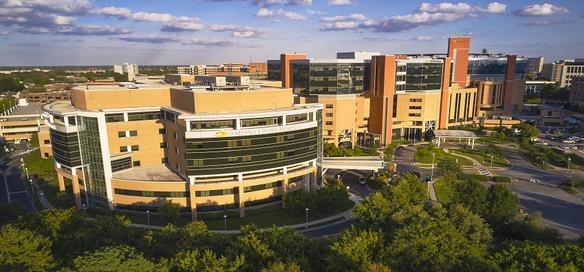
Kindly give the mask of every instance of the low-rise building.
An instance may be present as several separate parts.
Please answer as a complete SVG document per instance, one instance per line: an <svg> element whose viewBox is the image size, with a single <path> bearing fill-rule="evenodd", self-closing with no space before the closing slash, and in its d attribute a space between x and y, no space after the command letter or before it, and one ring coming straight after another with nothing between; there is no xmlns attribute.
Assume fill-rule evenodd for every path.
<svg viewBox="0 0 584 272"><path fill-rule="evenodd" d="M86 87L73 89L71 101L53 102L42 107L49 115L50 136L60 188L64 190L64 178L71 179L77 207L88 206L101 206L118 209L154 210L166 201L172 201L191 211L194 219L199 212L236 209L244 216L246 207L279 201L288 192L301 189L315 188L322 154L322 104L295 105L292 90L288 88L264 88L252 86L245 88L224 87L219 89L202 86L137 85L132 87Z"/></svg>

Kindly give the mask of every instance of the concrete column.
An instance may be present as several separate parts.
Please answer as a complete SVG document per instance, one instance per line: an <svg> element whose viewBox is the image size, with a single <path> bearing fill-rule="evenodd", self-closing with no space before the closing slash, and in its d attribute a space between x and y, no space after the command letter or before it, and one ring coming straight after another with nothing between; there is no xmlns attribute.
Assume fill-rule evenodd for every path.
<svg viewBox="0 0 584 272"><path fill-rule="evenodd" d="M285 197L287 193L288 189L288 181L287 171L287 167L284 167L283 170L283 174L284 178L282 182L282 207L284 208L286 207L285 202Z"/></svg>
<svg viewBox="0 0 584 272"><path fill-rule="evenodd" d="M312 191L316 191L317 189L317 181L316 170L310 173L310 188Z"/></svg>
<svg viewBox="0 0 584 272"><path fill-rule="evenodd" d="M472 138L472 140L471 149L474 150L475 140L475 138Z"/></svg>
<svg viewBox="0 0 584 272"><path fill-rule="evenodd" d="M80 189L79 184L78 177L79 176L76 175L72 176L72 182L73 194L75 201L75 205L77 209L81 209L82 207L80 195Z"/></svg>
<svg viewBox="0 0 584 272"><path fill-rule="evenodd" d="M436 138L438 139L437 143L438 141L437 147L440 147L441 142L441 138L440 137Z"/></svg>
<svg viewBox="0 0 584 272"><path fill-rule="evenodd" d="M59 190L60 192L64 192L65 190L64 178L62 174L58 173L57 174L58 178L58 182Z"/></svg>
<svg viewBox="0 0 584 272"><path fill-rule="evenodd" d="M244 188L242 184L240 183L238 187L238 192L239 210L240 216L241 218L245 217L245 213L244 194Z"/></svg>
<svg viewBox="0 0 584 272"><path fill-rule="evenodd" d="M190 181L189 184L189 204L191 211L192 222L197 220L197 215L196 196L194 182Z"/></svg>

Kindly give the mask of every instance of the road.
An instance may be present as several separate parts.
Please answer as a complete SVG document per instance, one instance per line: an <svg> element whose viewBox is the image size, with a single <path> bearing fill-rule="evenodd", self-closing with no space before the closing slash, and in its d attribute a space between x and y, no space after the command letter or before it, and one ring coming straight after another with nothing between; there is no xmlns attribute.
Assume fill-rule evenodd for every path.
<svg viewBox="0 0 584 272"><path fill-rule="evenodd" d="M528 181L532 179L538 179L542 181L542 183L549 185L557 185L569 177L576 177L569 174L545 171L533 165L533 164L522 157L515 148L500 145L501 149L504 151L505 155L510 162L511 166L508 170L498 170L496 174L504 176L509 176L519 180Z"/></svg>
<svg viewBox="0 0 584 272"><path fill-rule="evenodd" d="M20 164L20 159L25 155L23 154L10 159L6 156L0 160L0 170L2 173L0 176L0 204L16 203L22 207L26 212L30 213L35 212L35 208L29 195L30 186L27 186L26 181L21 175Z"/></svg>
<svg viewBox="0 0 584 272"><path fill-rule="evenodd" d="M548 186L522 181L512 183L509 187L512 191L516 193L520 201L522 207L529 212L540 212L542 215L542 223L555 227L563 234L565 238L576 238L584 234L584 201L577 196L568 193L560 189Z"/></svg>

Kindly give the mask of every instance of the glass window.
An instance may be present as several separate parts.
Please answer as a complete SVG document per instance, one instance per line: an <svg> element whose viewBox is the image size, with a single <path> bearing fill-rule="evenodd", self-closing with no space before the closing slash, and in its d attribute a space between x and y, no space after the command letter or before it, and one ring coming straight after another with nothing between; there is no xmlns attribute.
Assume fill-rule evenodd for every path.
<svg viewBox="0 0 584 272"><path fill-rule="evenodd" d="M127 146L120 146L120 152L127 152L128 150Z"/></svg>
<svg viewBox="0 0 584 272"><path fill-rule="evenodd" d="M133 161L132 163L134 167L140 166L141 164L139 160L135 160L137 161Z"/></svg>
<svg viewBox="0 0 584 272"><path fill-rule="evenodd" d="M241 119L241 126L244 127L268 126L279 125L281 124L281 117L267 117L263 118L257 118L245 119Z"/></svg>
<svg viewBox="0 0 584 272"><path fill-rule="evenodd" d="M131 150L134 151L138 151L139 149L139 145L131 145Z"/></svg>
<svg viewBox="0 0 584 272"><path fill-rule="evenodd" d="M159 134L166 134L166 129L164 128L160 128L159 130Z"/></svg>
<svg viewBox="0 0 584 272"><path fill-rule="evenodd" d="M294 123L307 121L307 114L305 113L300 114L290 115L286 116L286 122L289 123Z"/></svg>
<svg viewBox="0 0 584 272"><path fill-rule="evenodd" d="M326 115L324 116L329 117L333 117L333 113L326 113Z"/></svg>
<svg viewBox="0 0 584 272"><path fill-rule="evenodd" d="M144 112L132 113L128 113L128 121L135 121L148 120L152 120L161 119L161 113L160 111L156 111L154 112Z"/></svg>
<svg viewBox="0 0 584 272"><path fill-rule="evenodd" d="M106 122L110 123L111 122L124 122L124 115L123 113L119 113L117 114L106 114L105 116Z"/></svg>
<svg viewBox="0 0 584 272"><path fill-rule="evenodd" d="M65 125L64 121L64 117L55 115L53 117L54 122L56 125L60 125L64 126Z"/></svg>
<svg viewBox="0 0 584 272"><path fill-rule="evenodd" d="M124 131L119 131L118 133L118 137L121 138L126 137L126 132Z"/></svg>
<svg viewBox="0 0 584 272"><path fill-rule="evenodd" d="M325 125L333 125L333 122L331 121L327 121L326 120Z"/></svg>
<svg viewBox="0 0 584 272"><path fill-rule="evenodd" d="M282 181L276 181L278 182L274 182L270 183L244 187L244 192L250 192L263 190L275 188L283 186L282 185Z"/></svg>
<svg viewBox="0 0 584 272"><path fill-rule="evenodd" d="M167 143L166 142L162 142L161 144L160 142L160 147L162 148L166 148L167 147Z"/></svg>
<svg viewBox="0 0 584 272"><path fill-rule="evenodd" d="M192 121L191 124L191 129L212 129L231 128L235 128L235 120L217 120L213 121Z"/></svg>
<svg viewBox="0 0 584 272"><path fill-rule="evenodd" d="M44 142L44 144L50 144L50 140L45 139Z"/></svg>
<svg viewBox="0 0 584 272"><path fill-rule="evenodd" d="M325 107L329 109L331 109L335 106L332 104L326 104L326 106Z"/></svg>
<svg viewBox="0 0 584 272"><path fill-rule="evenodd" d="M68 122L70 126L75 126L76 124L76 120L75 116L69 116L68 118Z"/></svg>
<svg viewBox="0 0 584 272"><path fill-rule="evenodd" d="M131 137L136 136L138 135L136 130L131 130L129 133Z"/></svg>

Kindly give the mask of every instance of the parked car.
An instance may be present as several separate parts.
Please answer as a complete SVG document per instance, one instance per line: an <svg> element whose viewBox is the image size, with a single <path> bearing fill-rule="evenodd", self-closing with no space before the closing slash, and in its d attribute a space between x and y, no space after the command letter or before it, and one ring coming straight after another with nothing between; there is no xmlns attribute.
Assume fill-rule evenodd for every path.
<svg viewBox="0 0 584 272"><path fill-rule="evenodd" d="M565 140L561 141L564 143L573 144L576 142L573 140L571 140L567 139L569 140Z"/></svg>
<svg viewBox="0 0 584 272"><path fill-rule="evenodd" d="M364 177L360 177L359 179L359 183L364 185L366 182L366 178Z"/></svg>

